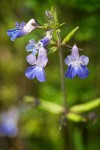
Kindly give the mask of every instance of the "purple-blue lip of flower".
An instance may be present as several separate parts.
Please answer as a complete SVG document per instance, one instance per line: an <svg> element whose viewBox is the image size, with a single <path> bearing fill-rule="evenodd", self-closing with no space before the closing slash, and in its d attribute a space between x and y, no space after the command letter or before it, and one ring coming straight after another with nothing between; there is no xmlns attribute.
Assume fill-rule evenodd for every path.
<svg viewBox="0 0 100 150"><path fill-rule="evenodd" d="M28 67L25 72L25 76L29 79L34 79L36 77L40 82L44 82L46 79L45 75L44 68L46 65L48 61L48 58L44 55L38 55L38 57L36 60L36 56L31 53L31 54L28 55L26 59L27 59L27 61L30 65L34 65L29 67Z"/></svg>
<svg viewBox="0 0 100 150"><path fill-rule="evenodd" d="M34 19L31 19L26 25L26 23L22 21L22 22L20 25L17 21L15 25L17 26L16 27L15 29L11 29L7 31L7 34L11 39L13 41L17 38L21 37L29 33L33 30L37 28L38 26L38 25Z"/></svg>
<svg viewBox="0 0 100 150"><path fill-rule="evenodd" d="M52 37L52 30L48 31L47 30L46 36L42 39L40 41L43 45L45 48L46 48L50 41Z"/></svg>
<svg viewBox="0 0 100 150"><path fill-rule="evenodd" d="M86 68L87 63L88 65L89 59L88 57L83 55L79 57L78 49L76 45L74 45L71 52L71 55L67 56L66 60L65 58L65 63L68 67L68 69L65 74L66 77L69 78L73 78L77 75L79 78L83 79L87 77L88 77L89 73L87 66Z"/></svg>

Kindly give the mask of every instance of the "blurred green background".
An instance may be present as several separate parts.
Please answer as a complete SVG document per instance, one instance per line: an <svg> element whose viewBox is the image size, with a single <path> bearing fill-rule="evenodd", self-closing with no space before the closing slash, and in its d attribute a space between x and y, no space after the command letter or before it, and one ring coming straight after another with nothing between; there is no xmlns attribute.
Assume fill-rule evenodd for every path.
<svg viewBox="0 0 100 150"><path fill-rule="evenodd" d="M13 43L6 34L6 30L14 28L15 22L17 21L21 22L22 21L28 22L31 18L35 17L40 24L45 23L45 16L44 11L49 10L53 5L57 10L58 16L61 23L65 22L66 23L62 28L62 38L68 34L71 30L77 26L80 27L68 44L71 46L76 43L78 47L84 49L84 51L80 51L80 54L88 56L90 60L88 67L90 71L90 75L86 80L82 80L77 77L72 80L68 79L65 80L66 84L67 96L67 103L69 107L75 104L85 103L94 99L100 96L100 1L98 0L56 0L44 0L46 1L38 0L1 0L0 3L0 111L7 109L11 105L17 105L23 102L23 97L26 95L37 97L41 97L43 99L63 105L62 104L62 100L60 84L59 58L58 52L56 52L52 55L49 55L49 60L48 64L46 68L46 77L47 79L45 83L39 83L36 79L32 80L28 80L24 75L25 69L29 66L26 61L26 57L27 53L25 47L30 39L38 40L42 36L43 32L37 30L22 38L16 39ZM0 138L0 150L4 150L8 149L13 150L41 150L96 150L100 150L100 107L91 113L98 114L95 116L95 120L89 121L85 123L74 123L67 120L64 129L58 130L61 125L60 120L61 116L51 114L45 111L39 110L31 106L26 106L26 111L20 115L19 128L19 133L18 137L14 138ZM70 52L68 50L67 46L64 50L64 59ZM69 127L69 134L66 130L67 126ZM70 143L66 140L69 135ZM64 65L65 72L68 66Z"/></svg>

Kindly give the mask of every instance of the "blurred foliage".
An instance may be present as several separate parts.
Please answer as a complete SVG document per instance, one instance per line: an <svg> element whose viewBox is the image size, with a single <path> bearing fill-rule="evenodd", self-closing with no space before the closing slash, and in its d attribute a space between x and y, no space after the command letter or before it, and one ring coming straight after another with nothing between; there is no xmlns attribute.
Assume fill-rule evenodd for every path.
<svg viewBox="0 0 100 150"><path fill-rule="evenodd" d="M66 79L67 95L67 100L68 106L71 106L88 102L100 96L100 75L99 71L100 65L100 41L99 43L100 35L99 19L100 13L100 4L99 0L90 0L86 1L76 0L54 0L47 0L43 1L39 0L16 0L18 1L10 0L1 0L0 3L0 69L0 111L7 109L9 106L14 105L18 106L22 101L24 96L28 95L36 97L40 97L43 99L62 105L62 100L60 84L59 58L57 51L54 53L48 56L49 58L48 66L46 68L46 74L47 82L40 84L36 79L32 81L27 79L24 75L24 71L28 65L26 62L26 57L27 53L25 49L26 45L30 39L37 39L42 37L43 33L42 31L38 30L31 33L29 35L19 39L17 39L12 43L6 34L6 31L14 27L16 21L22 22L22 20L27 22L29 20L34 16L41 25L44 22L46 22L44 18L45 14L43 13L48 10L53 6L57 9L58 16L61 23L65 22L66 24L61 27L62 31L62 39L69 33L69 31L73 29L77 26L79 26L78 30L68 44L72 46L76 42L77 46L85 50L80 52L80 54L84 54L90 58L90 62L88 67L90 71L90 76L84 80L80 80L77 76L74 80ZM96 117L90 117L89 121L85 123L73 123L66 120L66 127L64 122L60 122L60 118L62 118L62 115L56 115L50 114L43 110L39 110L31 106L25 106L23 112L20 116L19 129L19 134L17 138L7 139L0 138L0 149L4 150L8 149L19 150L32 149L39 150L50 150L69 150L69 145L66 137L68 136L65 129L68 126L69 128L69 133L71 141L71 145L73 150L100 150L100 106L92 112ZM63 51L64 51L64 59L69 53L69 48L65 47ZM83 114L87 117L90 114ZM58 129L61 127L61 130ZM66 71L66 65L65 68Z"/></svg>

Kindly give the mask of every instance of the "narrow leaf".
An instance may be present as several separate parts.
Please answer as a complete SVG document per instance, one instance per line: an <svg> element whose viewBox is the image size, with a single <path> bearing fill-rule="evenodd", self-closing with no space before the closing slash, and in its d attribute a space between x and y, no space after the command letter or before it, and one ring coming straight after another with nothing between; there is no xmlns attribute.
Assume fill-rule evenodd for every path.
<svg viewBox="0 0 100 150"><path fill-rule="evenodd" d="M59 105L60 104L55 104L55 103L40 99L38 99L38 102L41 104L37 106L42 109L55 114L59 114L63 112L64 109L63 106ZM36 98L28 96L25 96L24 99L25 102L32 104L36 104L37 100Z"/></svg>
<svg viewBox="0 0 100 150"><path fill-rule="evenodd" d="M63 39L62 44L63 45L67 43L71 38L74 34L79 28L80 27L77 27L75 28Z"/></svg>
<svg viewBox="0 0 100 150"><path fill-rule="evenodd" d="M100 98L98 98L94 100L87 103L73 106L70 108L70 111L75 112L81 113L91 111L91 110L96 108L99 107L100 107Z"/></svg>
<svg viewBox="0 0 100 150"><path fill-rule="evenodd" d="M71 112L70 112L66 115L67 119L68 119L75 122L85 122L86 120L86 118L78 114Z"/></svg>

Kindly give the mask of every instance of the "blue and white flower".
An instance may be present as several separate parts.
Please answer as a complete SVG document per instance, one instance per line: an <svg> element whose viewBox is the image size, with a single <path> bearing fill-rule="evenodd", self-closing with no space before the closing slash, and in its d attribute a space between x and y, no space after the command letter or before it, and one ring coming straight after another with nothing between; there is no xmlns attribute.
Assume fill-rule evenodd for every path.
<svg viewBox="0 0 100 150"><path fill-rule="evenodd" d="M83 79L89 76L89 72L87 66L86 68L87 63L88 65L89 59L88 57L83 55L81 56L79 56L79 54L78 49L76 45L74 45L71 50L71 55L67 56L66 60L65 58L65 63L68 67L68 69L65 74L66 77L69 78L73 78L77 75L79 78Z"/></svg>
<svg viewBox="0 0 100 150"><path fill-rule="evenodd" d="M46 56L46 49L42 47L39 49L39 53L37 59L36 57L33 53L29 54L26 59L27 59L27 62L31 65L33 66L28 67L25 72L25 76L30 79L34 79L36 77L40 82L44 82L46 80L44 68L46 65L48 61L48 58Z"/></svg>
<svg viewBox="0 0 100 150"><path fill-rule="evenodd" d="M3 111L0 115L0 135L2 136L6 136L15 137L17 135L18 131L18 125L19 113L17 108L16 107L12 107L7 111Z"/></svg>
<svg viewBox="0 0 100 150"><path fill-rule="evenodd" d="M13 41L17 38L21 37L29 33L33 30L37 28L39 26L35 20L36 19L32 19L27 23L26 23L22 21L22 22L20 25L17 21L15 25L17 27L15 29L11 29L7 31L7 35L9 36L12 41Z"/></svg>
<svg viewBox="0 0 100 150"><path fill-rule="evenodd" d="M26 48L27 52L31 52L30 51L34 54L38 53L40 48L44 47L45 49L47 47L52 37L52 31L51 30L46 32L46 36L43 38L37 43L33 40L31 40L30 39L29 44L27 44Z"/></svg>

